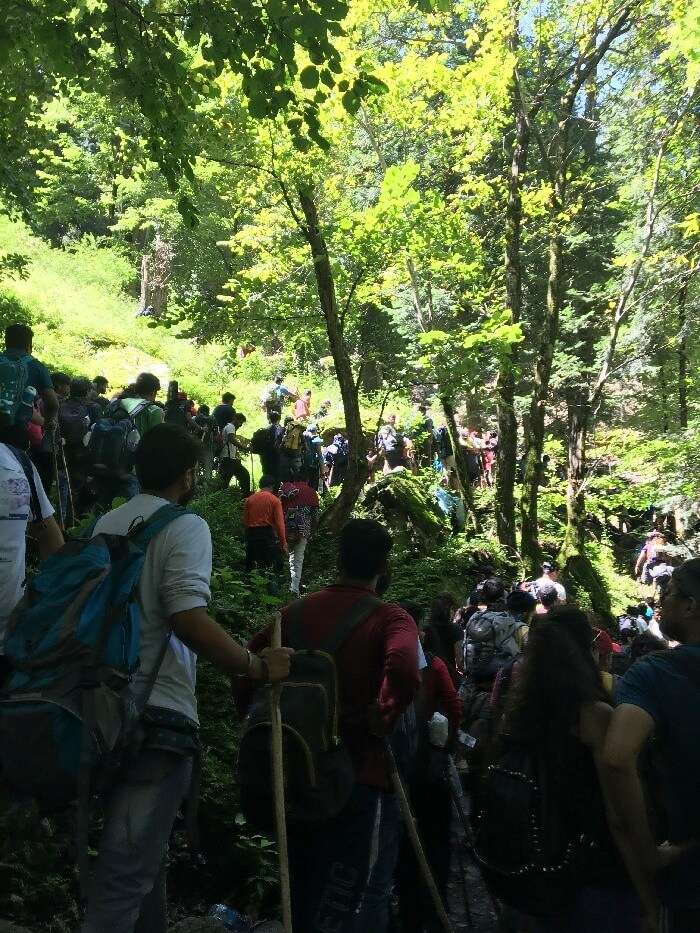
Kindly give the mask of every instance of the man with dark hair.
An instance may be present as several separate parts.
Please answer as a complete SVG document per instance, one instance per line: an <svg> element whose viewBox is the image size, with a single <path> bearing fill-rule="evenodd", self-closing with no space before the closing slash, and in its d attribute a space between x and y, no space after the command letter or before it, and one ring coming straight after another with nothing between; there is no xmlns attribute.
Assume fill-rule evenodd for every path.
<svg viewBox="0 0 700 933"><path fill-rule="evenodd" d="M536 609L537 614L545 614L554 606L560 602L559 596L554 585L549 583L541 586L537 589L538 599L538 605Z"/></svg>
<svg viewBox="0 0 700 933"><path fill-rule="evenodd" d="M246 550L246 569L248 573L255 567L265 570L270 568L277 574L281 573L283 564L282 555L288 553L285 531L284 518L281 502L278 497L279 481L273 476L266 474L259 480L259 491L245 499L244 514Z"/></svg>
<svg viewBox="0 0 700 933"><path fill-rule="evenodd" d="M103 376L97 376L93 379L88 396L89 400L99 406L100 410L104 411L109 404L109 400L106 395L109 384L108 379Z"/></svg>
<svg viewBox="0 0 700 933"><path fill-rule="evenodd" d="M219 478L224 488L228 488L233 476L237 479L242 497L245 498L250 495L251 487L250 473L243 464L241 460L241 451L247 452L250 448L247 442L237 437L237 431L247 420L245 416L240 413L236 413L231 421L224 428L222 435L222 446L219 456Z"/></svg>
<svg viewBox="0 0 700 933"><path fill-rule="evenodd" d="M349 801L336 817L323 821L288 827L294 929L308 933L348 933L355 930L356 912L365 891L385 807L396 812L386 760L386 740L401 713L410 705L418 687L418 639L415 621L397 605L380 601L390 576L389 556L392 546L391 534L375 520L359 519L350 521L341 531L339 549L339 575L336 583L287 607L283 613L283 640L285 644L291 623L307 647L320 649L349 618L353 622L335 655L342 701L340 736L353 760L357 780ZM269 629L252 639L251 650L258 650L269 643Z"/></svg>
<svg viewBox="0 0 700 933"><path fill-rule="evenodd" d="M617 685L615 710L608 730L604 753L604 779L622 829L638 856L641 876L637 884L651 930L663 930L669 933L696 933L700 928L700 798L700 720L697 713L700 708L700 557L685 562L670 578L661 603L661 630L666 638L681 643L679 648L646 655L631 666ZM650 823L638 765L651 737L656 737L656 755L661 775L658 788L664 797L668 842L658 846ZM662 904L660 925L657 915L657 896Z"/></svg>
<svg viewBox="0 0 700 933"><path fill-rule="evenodd" d="M206 521L193 513L185 511L151 539L137 590L141 635L141 665L135 681L136 690L146 691L154 671L158 671L143 719L145 740L108 799L97 864L82 933L131 933L135 930L161 931L167 928L165 884L168 841L179 809L190 788L193 758L198 745L198 722L195 689L196 660L199 654L229 676L247 675L257 681L282 679L289 672L289 648L254 655L237 643L207 614L210 597L211 537ZM153 427L141 441L136 453L136 470L143 492L99 519L94 534L126 534L138 523L149 520L163 505L188 503L194 492L201 446L184 428L164 424Z"/></svg>
<svg viewBox="0 0 700 933"><path fill-rule="evenodd" d="M230 392L223 393L221 403L214 408L211 416L214 420L219 430L222 432L226 425L233 422L236 412L233 406L235 399L235 395Z"/></svg>
<svg viewBox="0 0 700 933"><path fill-rule="evenodd" d="M486 608L471 615L465 626L463 645L464 669L471 685L484 689L492 685L500 669L506 666L521 653L528 631L528 625L519 615L509 610L506 604L506 588L502 579L494 577L483 581L479 591L479 600Z"/></svg>
<svg viewBox="0 0 700 933"><path fill-rule="evenodd" d="M17 323L7 327L5 333L5 350L0 355L0 387L2 387L0 403L5 416L0 418L0 442L9 443L26 451L28 444L27 425L32 415L32 407L20 406L21 411L10 413L9 409L15 407L7 396L15 389L20 395L22 387L33 388L43 405L44 430L50 432L54 431L59 404L47 368L32 355L33 343L33 331L29 326ZM4 412L5 405L9 412Z"/></svg>

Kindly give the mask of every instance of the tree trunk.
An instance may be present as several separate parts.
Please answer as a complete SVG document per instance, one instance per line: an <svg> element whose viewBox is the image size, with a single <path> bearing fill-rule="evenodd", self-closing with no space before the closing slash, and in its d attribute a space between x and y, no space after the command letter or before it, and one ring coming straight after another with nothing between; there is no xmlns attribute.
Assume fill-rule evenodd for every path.
<svg viewBox="0 0 700 933"><path fill-rule="evenodd" d="M661 403L660 419L661 429L664 434L668 433L670 428L669 419L669 408L668 385L665 362L661 353L659 356L659 391Z"/></svg>
<svg viewBox="0 0 700 933"><path fill-rule="evenodd" d="M584 481L586 474L586 447L590 412L589 401L586 390L580 390L575 392L569 402L567 494L567 526L562 551L564 560L574 557L585 557L585 539L586 503L584 489Z"/></svg>
<svg viewBox="0 0 700 933"><path fill-rule="evenodd" d="M459 431L457 426L453 402L442 395L440 401L445 417L445 422L448 430L454 453L456 469L465 504L467 515L473 526L475 531L480 531L480 523L475 508L472 483L469 472L463 447L460 443Z"/></svg>
<svg viewBox="0 0 700 933"><path fill-rule="evenodd" d="M686 327L687 323L687 308L686 304L688 288L688 284L686 281L679 292L678 317L678 343L677 347L678 361L678 407L679 425L682 430L688 429L688 360Z"/></svg>
<svg viewBox="0 0 700 933"><path fill-rule="evenodd" d="M320 304L325 320L328 337L345 413L345 424L350 451L349 462L339 496L324 514L324 523L335 529L340 528L349 517L363 488L368 471L358 396L358 390L353 375L350 357L341 327L333 275L325 239L321 230L314 196L310 189L299 187L297 193L306 223L304 234L310 245Z"/></svg>
<svg viewBox="0 0 700 933"><path fill-rule="evenodd" d="M500 543L513 552L517 549L514 490L517 468L517 422L514 405L515 393L515 375L519 354L518 344L513 344L500 363L497 385L497 406L499 441L497 455L497 469L495 489L495 510L497 534ZM524 112L516 73L513 77L513 106L516 126L509 179L505 239L505 304L512 324L519 324L522 312L522 264L520 251L522 220L522 178L527 162L530 137L529 122ZM518 22L516 18L514 41L517 45Z"/></svg>

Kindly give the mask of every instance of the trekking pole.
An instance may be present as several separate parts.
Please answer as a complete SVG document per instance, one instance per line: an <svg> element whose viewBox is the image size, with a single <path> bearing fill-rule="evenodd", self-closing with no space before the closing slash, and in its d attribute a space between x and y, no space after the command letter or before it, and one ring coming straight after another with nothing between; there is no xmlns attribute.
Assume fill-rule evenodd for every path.
<svg viewBox="0 0 700 933"><path fill-rule="evenodd" d="M501 907L483 878L483 874L474 849L474 838L470 824L463 805L463 794L461 784L453 757L449 755L446 774L446 779L465 837L465 844L464 848L473 864L479 872L496 917L499 918L501 914Z"/></svg>
<svg viewBox="0 0 700 933"><path fill-rule="evenodd" d="M66 459L64 446L61 443L61 454L64 474L68 493L68 499L69 513L71 521L71 527L75 525L76 521L73 493Z"/></svg>
<svg viewBox="0 0 700 933"><path fill-rule="evenodd" d="M418 865L432 900L438 918L446 933L454 933L454 931L425 853L410 806L407 795L397 768L393 753L387 741L386 748L391 774L392 783L398 800L401 813Z"/></svg>
<svg viewBox="0 0 700 933"><path fill-rule="evenodd" d="M62 501L59 477L58 455L57 448L57 444L60 440L57 427L55 428L52 438L52 446L54 473L58 495L57 496L59 519L59 523L62 531L65 531L65 518Z"/></svg>
<svg viewBox="0 0 700 933"><path fill-rule="evenodd" d="M271 687L271 744L275 814L279 859L282 912L285 933L292 933L291 895L284 793L283 744L282 723L280 706L281 684L277 683ZM281 615L278 611L273 622L271 644L272 649L281 648Z"/></svg>

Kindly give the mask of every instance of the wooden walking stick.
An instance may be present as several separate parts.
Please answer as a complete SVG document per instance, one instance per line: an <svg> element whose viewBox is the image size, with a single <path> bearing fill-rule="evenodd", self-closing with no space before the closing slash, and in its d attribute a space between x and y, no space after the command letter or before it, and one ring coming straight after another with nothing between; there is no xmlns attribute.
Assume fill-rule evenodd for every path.
<svg viewBox="0 0 700 933"><path fill-rule="evenodd" d="M388 743L386 747L390 767L392 783L394 787L402 817L421 873L434 905L437 914L445 933L455 933L423 848L405 789L398 771L393 753Z"/></svg>
<svg viewBox="0 0 700 933"><path fill-rule="evenodd" d="M275 818L279 858L282 914L285 933L292 933L291 895L284 793L283 742L282 722L280 706L281 684L277 683L271 686L271 722L272 726L271 745ZM281 614L277 612L273 623L271 643L272 648L281 648Z"/></svg>

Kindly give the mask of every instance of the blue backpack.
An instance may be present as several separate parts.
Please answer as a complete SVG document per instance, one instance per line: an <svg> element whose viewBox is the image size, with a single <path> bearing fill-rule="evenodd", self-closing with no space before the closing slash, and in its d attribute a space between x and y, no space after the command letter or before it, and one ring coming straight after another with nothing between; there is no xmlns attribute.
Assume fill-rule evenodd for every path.
<svg viewBox="0 0 700 933"><path fill-rule="evenodd" d="M168 644L165 639L158 661L150 674L144 694L137 698L132 687L133 674L139 669L140 623L136 594L148 544L155 535L186 510L176 505L165 505L126 536L98 534L93 538L68 541L62 549L45 561L9 620L4 651L13 671L0 697L0 757L5 781L16 793L36 799L43 809L58 809L78 799L87 805L90 794L108 780L133 742L140 715L147 703Z"/></svg>
<svg viewBox="0 0 700 933"><path fill-rule="evenodd" d="M28 378L27 355L17 358L13 358L0 353L0 427L4 428L11 427L18 423L27 422L32 415L32 407L23 404L25 391L28 386Z"/></svg>

